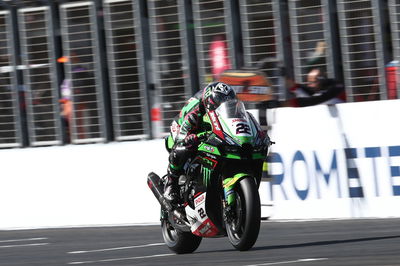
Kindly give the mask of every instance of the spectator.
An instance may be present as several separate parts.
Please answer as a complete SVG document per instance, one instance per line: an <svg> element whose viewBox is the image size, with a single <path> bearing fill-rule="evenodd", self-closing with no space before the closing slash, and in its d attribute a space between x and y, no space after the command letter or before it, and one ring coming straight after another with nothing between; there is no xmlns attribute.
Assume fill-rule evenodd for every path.
<svg viewBox="0 0 400 266"><path fill-rule="evenodd" d="M297 84L293 81L289 79L287 80L287 84L291 93L293 94L294 98L284 101L267 101L262 104L263 107L271 108L287 106L298 107L302 107L315 105L320 104L333 104L340 103L345 101L345 93L343 85L339 83L332 79L327 78L323 71L317 68L313 68L309 73L307 77L307 84Z"/></svg>
<svg viewBox="0 0 400 266"><path fill-rule="evenodd" d="M61 115L63 124L66 130L66 136L65 142L70 143L71 134L70 130L72 129L70 127L72 122L72 118L73 108L71 88L70 80L66 79L65 79L61 85L61 98L59 101L61 104Z"/></svg>
<svg viewBox="0 0 400 266"><path fill-rule="evenodd" d="M321 66L325 66L326 64L326 52L327 46L325 42L323 41L322 41L317 42L317 43L314 51L308 59L306 63L306 64L308 67L308 72L309 72L313 69Z"/></svg>
<svg viewBox="0 0 400 266"><path fill-rule="evenodd" d="M71 64L71 79L64 79L61 85L61 97L60 101L61 105L61 115L67 130L67 142L69 142L73 132L72 127L75 127L75 138L82 139L87 137L88 132L85 122L85 112L93 112L96 110L95 101L95 96L94 87L89 79L88 69L84 66L76 52L73 51L69 57L65 57L59 58L58 62ZM92 117L96 117L96 114L91 114Z"/></svg>

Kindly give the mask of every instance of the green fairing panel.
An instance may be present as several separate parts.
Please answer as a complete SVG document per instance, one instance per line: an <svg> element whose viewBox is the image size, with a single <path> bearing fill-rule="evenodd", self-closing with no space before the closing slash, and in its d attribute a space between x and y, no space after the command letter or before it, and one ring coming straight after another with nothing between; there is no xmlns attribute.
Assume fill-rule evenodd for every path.
<svg viewBox="0 0 400 266"><path fill-rule="evenodd" d="M174 141L171 135L169 135L167 141L167 147L168 149L172 149L172 148L174 145Z"/></svg>
<svg viewBox="0 0 400 266"><path fill-rule="evenodd" d="M240 160L241 159L240 155L239 155L232 153L227 153L226 156L226 158L231 159L239 159Z"/></svg>
<svg viewBox="0 0 400 266"><path fill-rule="evenodd" d="M235 141L238 141L239 144L242 145L246 143L252 144L252 146L255 138L251 137L237 137L236 136Z"/></svg>

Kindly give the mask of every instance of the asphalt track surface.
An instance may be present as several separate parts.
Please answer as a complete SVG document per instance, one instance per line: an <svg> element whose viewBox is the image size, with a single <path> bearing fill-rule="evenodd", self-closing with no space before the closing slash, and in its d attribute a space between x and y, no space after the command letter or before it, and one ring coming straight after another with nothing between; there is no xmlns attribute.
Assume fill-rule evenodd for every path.
<svg viewBox="0 0 400 266"><path fill-rule="evenodd" d="M323 266L338 265L400 265L400 219L359 219L353 220L278 222L269 221L263 222L258 240L252 250L244 252L235 251L226 238L204 239L195 254L175 255L164 245L159 225L146 226L137 226L57 229L45 229L10 231L0 231L0 265L12 266L17 265L55 265L116 265L228 265L232 266L265 265Z"/></svg>

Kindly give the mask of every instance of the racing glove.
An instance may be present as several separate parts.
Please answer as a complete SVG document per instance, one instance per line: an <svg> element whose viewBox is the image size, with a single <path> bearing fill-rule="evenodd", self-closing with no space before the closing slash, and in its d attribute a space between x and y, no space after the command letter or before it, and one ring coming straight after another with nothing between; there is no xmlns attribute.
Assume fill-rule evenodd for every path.
<svg viewBox="0 0 400 266"><path fill-rule="evenodd" d="M199 140L196 134L191 134L187 136L186 136L183 142L185 147L189 148L193 148L198 146L199 142Z"/></svg>

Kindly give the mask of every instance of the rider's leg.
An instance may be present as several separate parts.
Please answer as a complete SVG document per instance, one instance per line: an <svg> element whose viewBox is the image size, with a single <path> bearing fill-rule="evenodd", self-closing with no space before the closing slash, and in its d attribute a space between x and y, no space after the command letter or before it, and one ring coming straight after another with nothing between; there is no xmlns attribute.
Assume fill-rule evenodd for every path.
<svg viewBox="0 0 400 266"><path fill-rule="evenodd" d="M168 170L167 173L167 179L164 186L164 197L169 201L176 201L178 197L178 187L179 171L175 169L173 165L169 164Z"/></svg>
<svg viewBox="0 0 400 266"><path fill-rule="evenodd" d="M168 170L167 181L164 188L164 196L167 200L172 201L176 201L178 197L178 180L180 175L183 174L183 166L186 161L190 156L191 152L188 148L183 145L176 145L171 151L169 158L169 165Z"/></svg>

